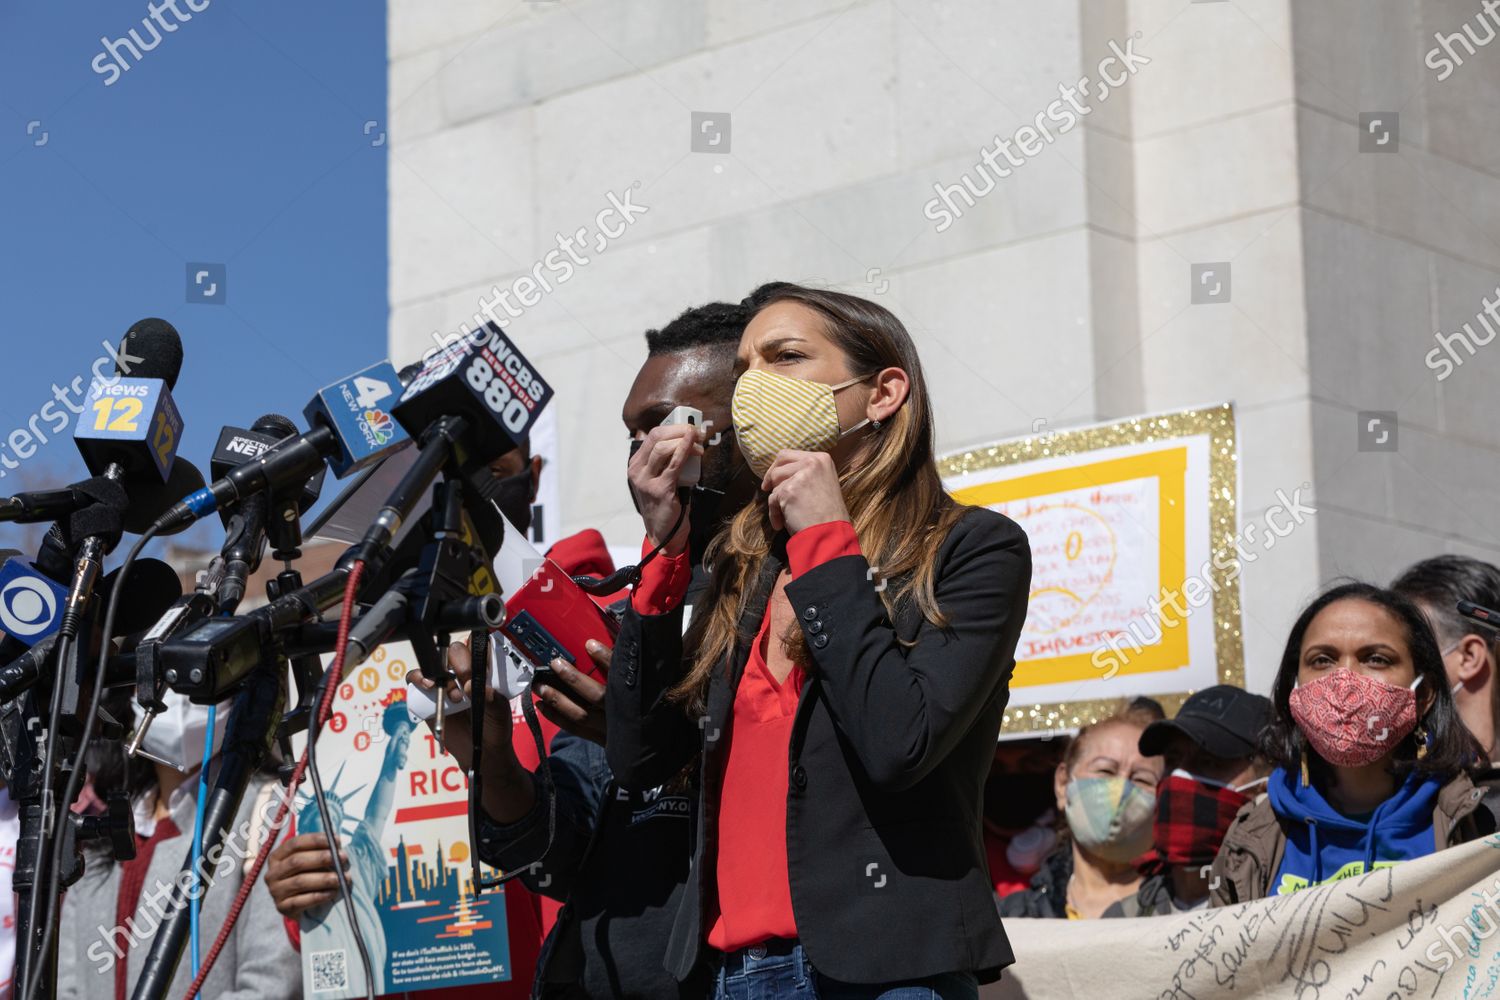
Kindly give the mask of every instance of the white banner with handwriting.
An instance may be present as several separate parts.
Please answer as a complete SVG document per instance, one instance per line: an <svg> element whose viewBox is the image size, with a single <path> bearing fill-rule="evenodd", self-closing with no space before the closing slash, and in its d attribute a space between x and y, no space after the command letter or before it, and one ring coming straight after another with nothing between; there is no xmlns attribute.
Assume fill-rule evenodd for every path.
<svg viewBox="0 0 1500 1000"><path fill-rule="evenodd" d="M1078 921L1011 919L1004 924L1018 962L981 994L987 1000L1137 1000L1243 1000L1247 998L1293 998L1297 1000L1365 1000L1500 997L1500 836L1494 836L1359 877L1253 903L1168 917Z"/></svg>

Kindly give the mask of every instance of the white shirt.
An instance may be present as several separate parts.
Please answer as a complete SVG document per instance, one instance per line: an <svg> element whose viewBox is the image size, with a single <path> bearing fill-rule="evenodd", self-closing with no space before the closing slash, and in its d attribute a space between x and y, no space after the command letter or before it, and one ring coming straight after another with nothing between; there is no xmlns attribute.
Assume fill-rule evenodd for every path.
<svg viewBox="0 0 1500 1000"><path fill-rule="evenodd" d="M154 835L157 823L156 813L159 794L159 790L153 788L144 794L136 797L132 803L135 832L138 836L148 839ZM188 777L172 792L167 805L168 815L178 815L178 811L184 798L196 798L198 779L198 768L194 768ZM179 832L191 836L192 827Z"/></svg>

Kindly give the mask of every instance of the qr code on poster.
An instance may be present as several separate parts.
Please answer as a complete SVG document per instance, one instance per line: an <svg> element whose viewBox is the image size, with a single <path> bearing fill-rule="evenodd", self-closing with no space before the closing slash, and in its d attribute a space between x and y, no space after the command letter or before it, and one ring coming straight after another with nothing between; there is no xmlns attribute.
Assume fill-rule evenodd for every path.
<svg viewBox="0 0 1500 1000"><path fill-rule="evenodd" d="M332 950L311 953L311 988L314 993L348 989L347 954L344 949Z"/></svg>

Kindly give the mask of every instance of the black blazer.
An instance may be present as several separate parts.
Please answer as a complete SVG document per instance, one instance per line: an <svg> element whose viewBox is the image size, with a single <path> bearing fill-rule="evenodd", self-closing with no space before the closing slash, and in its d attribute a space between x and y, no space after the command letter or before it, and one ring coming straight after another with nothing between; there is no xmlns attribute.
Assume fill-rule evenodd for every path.
<svg viewBox="0 0 1500 1000"><path fill-rule="evenodd" d="M883 983L969 970L988 983L1014 960L997 914L982 838L982 790L993 756L1029 590L1031 559L1025 531L1003 515L975 507L956 524L940 548L935 593L950 625L939 631L908 605L892 626L863 556L835 558L790 583L786 591L815 661L795 715L789 749L787 840L791 899L801 942L815 968L838 981ZM649 788L666 782L701 754L700 808L693 864L667 949L665 966L680 979L688 976L704 949L705 865L712 880L719 791L735 692L783 559L767 558L740 623L741 637L727 666L721 663L710 682L704 718L692 719L663 695L685 673L681 610L655 617L626 613L607 682L608 763L624 787Z"/></svg>

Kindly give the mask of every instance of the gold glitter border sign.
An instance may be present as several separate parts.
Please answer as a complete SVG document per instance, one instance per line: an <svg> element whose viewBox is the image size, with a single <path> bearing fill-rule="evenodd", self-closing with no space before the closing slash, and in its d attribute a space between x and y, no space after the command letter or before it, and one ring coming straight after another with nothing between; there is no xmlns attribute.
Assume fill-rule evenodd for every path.
<svg viewBox="0 0 1500 1000"><path fill-rule="evenodd" d="M1148 444L1204 436L1208 438L1209 480L1208 512L1214 642L1218 683L1244 685L1240 590L1238 586L1240 564L1236 548L1238 481L1234 410L1231 403L1215 407L1192 409L1015 439L946 455L938 460L938 468L944 479L1046 459L1080 455L1120 446ZM1074 730L1111 714L1119 705L1118 697L1045 704L1010 704L1001 725L1003 735L1046 734ZM1173 716L1191 691L1151 695Z"/></svg>

